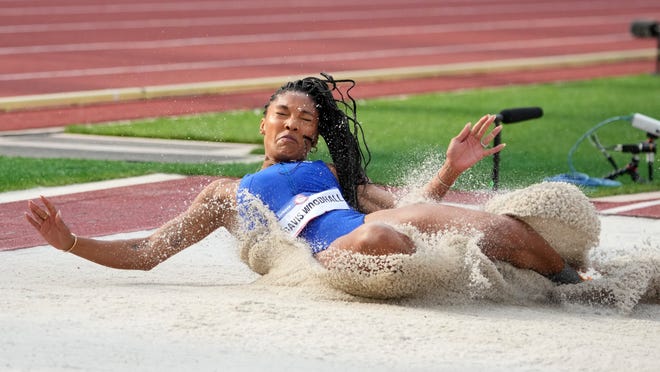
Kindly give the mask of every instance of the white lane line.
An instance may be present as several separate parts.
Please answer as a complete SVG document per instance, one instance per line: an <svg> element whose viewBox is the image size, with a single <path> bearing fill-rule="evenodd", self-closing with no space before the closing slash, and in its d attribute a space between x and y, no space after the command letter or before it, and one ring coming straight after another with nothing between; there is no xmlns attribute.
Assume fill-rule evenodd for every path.
<svg viewBox="0 0 660 372"><path fill-rule="evenodd" d="M583 27L601 25L608 25L619 22L626 22L630 21L630 16L614 16L610 17L586 17L580 20L580 24L576 25L574 18L560 18L540 20L524 20L481 22L454 24L424 25L391 27L378 27L366 29L349 29L259 34L239 35L230 35L210 37L196 37L173 39L137 41L122 40L122 41L21 46L7 47L0 47L0 55L102 51L121 50L141 50L171 48L236 44L273 42L304 41L327 39L345 39L366 38L462 32L505 30L525 30L547 28Z"/></svg>
<svg viewBox="0 0 660 372"><path fill-rule="evenodd" d="M0 34L78 31L97 31L110 30L115 31L131 29L145 30L155 28L197 27L212 26L216 27L249 24L271 24L288 23L299 20L299 15L284 14L279 17L253 15L237 17L212 17L161 19L119 20L113 21L84 22L48 23L17 25L0 25ZM562 17L542 19L519 19L473 22L445 23L427 27L437 27L437 32L481 30L512 29L526 29L544 27L582 27L603 24L628 23L635 14L618 14L616 15L598 16L584 15L577 24L574 17ZM413 11L409 9L398 11L379 11L369 12L368 16L371 20L407 17L412 18L433 17L444 13L435 14L434 10L420 11ZM361 14L342 12L329 12L326 19L343 20L359 20L364 19L365 15Z"/></svg>
<svg viewBox="0 0 660 372"><path fill-rule="evenodd" d="M649 192L634 194L617 195L595 198L592 199L593 201L598 202L614 202L612 203L621 202L648 201L651 200L660 199L660 191L652 191L654 192Z"/></svg>
<svg viewBox="0 0 660 372"><path fill-rule="evenodd" d="M125 66L33 72L0 74L0 81L18 81L38 79L48 79L141 73L146 73L216 69L239 67L269 66L274 65L363 60L371 60L398 57L417 57L448 54L479 52L507 51L525 49L542 49L561 46L561 47L582 45L605 44L630 40L632 37L626 33L581 37L565 37L530 40L493 42L465 45L454 45L433 47L401 48L385 50L368 50L340 53L308 55L267 57L213 61L207 61L130 66Z"/></svg>
<svg viewBox="0 0 660 372"><path fill-rule="evenodd" d="M90 191L94 191L113 188L165 181L186 178L186 176L171 174L153 174L149 175L119 179L64 186L56 187L43 187L26 190L14 191L0 193L0 204L24 200L35 199L42 195L49 197Z"/></svg>
<svg viewBox="0 0 660 372"><path fill-rule="evenodd" d="M660 205L660 200L654 200L652 201L642 202L611 208L599 211L599 213L604 214L616 214L644 208Z"/></svg>
<svg viewBox="0 0 660 372"><path fill-rule="evenodd" d="M3 16L23 16L46 15L69 15L130 13L175 12L199 10L199 11L241 9L255 9L249 2L233 1L199 1L191 2L163 3L112 4L74 5L68 6L64 5L56 6L22 7L8 7L2 10ZM291 5L295 4L301 6L305 6L305 1L299 0L294 2L290 2ZM244 4L248 4L247 8Z"/></svg>
<svg viewBox="0 0 660 372"><path fill-rule="evenodd" d="M215 94L242 93L267 89L277 89L285 81L317 73L312 71L294 77L290 75L244 79L209 81L163 85L52 93L5 97L0 97L0 111L10 111L20 109L55 107L69 105L87 105L96 103L121 102L144 99ZM486 60L478 62L464 62L444 64L398 67L389 67L377 69L337 71L334 75L364 81L378 82L402 79L436 77L472 73L485 73L578 66L627 61L652 60L657 54L654 48L621 51L506 59Z"/></svg>

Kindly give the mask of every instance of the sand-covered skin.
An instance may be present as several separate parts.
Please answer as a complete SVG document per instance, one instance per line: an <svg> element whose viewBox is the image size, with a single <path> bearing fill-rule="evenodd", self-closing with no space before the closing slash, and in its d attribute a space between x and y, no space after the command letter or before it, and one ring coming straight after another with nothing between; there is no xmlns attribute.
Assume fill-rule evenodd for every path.
<svg viewBox="0 0 660 372"><path fill-rule="evenodd" d="M611 216L602 218L601 242L590 254L590 261L613 272L587 285L616 288L620 297L633 299L633 306L589 304L585 285L555 287L536 274L502 265L485 266L467 282L401 300L374 300L351 296L326 285L317 275L319 267L305 253L292 246L294 266L275 268L262 277L249 270L239 257L238 243L223 230L147 272L130 272L105 268L48 247L2 252L0 276L0 368L7 370L180 370L184 368L200 370L448 370L658 370L657 346L660 342L660 307L657 257L660 253L660 221ZM307 273L292 269L303 266L309 264ZM481 260L471 257L466 268ZM485 290L484 278L492 285Z"/></svg>
<svg viewBox="0 0 660 372"><path fill-rule="evenodd" d="M521 189L499 195L488 201L483 208L488 212L513 216L524 221L541 234L568 263L576 267L588 267L588 252L598 244L600 233L600 223L597 217L595 209L586 196L575 186L567 183L555 182L544 182Z"/></svg>
<svg viewBox="0 0 660 372"><path fill-rule="evenodd" d="M600 232L600 221L593 206L588 199L576 186L564 183L547 182L499 195L490 200L483 208L488 212L513 216L527 222L544 236L568 263L598 277L604 272L608 274L601 280L588 282L580 286L556 286L535 272L518 270L505 263L493 263L480 251L478 244L482 234L467 227L441 231L435 234L422 234L411 226L397 226L399 230L412 238L418 248L414 254L375 257L346 252L337 252L329 269L322 268L311 258L305 245L278 231L275 217L260 203L254 200L248 213L250 220L260 219L262 230L242 238L241 258L255 273L266 274L264 279L286 285L319 285L336 289L346 294L375 299L441 299L443 303L461 302L467 299L483 299L505 303L558 302L599 304L616 308L626 314L639 302L655 295L654 282L658 276L658 258L651 249L637 257L607 258L592 265L589 255L599 242ZM635 265L627 265L631 259Z"/></svg>

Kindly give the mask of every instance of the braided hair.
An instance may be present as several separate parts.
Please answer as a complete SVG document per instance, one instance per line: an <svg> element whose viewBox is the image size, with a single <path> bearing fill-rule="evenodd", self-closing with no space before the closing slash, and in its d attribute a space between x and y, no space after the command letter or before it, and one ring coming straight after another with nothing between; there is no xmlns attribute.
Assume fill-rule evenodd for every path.
<svg viewBox="0 0 660 372"><path fill-rule="evenodd" d="M280 95L286 92L300 92L309 96L314 102L319 115L319 135L324 139L335 167L342 194L349 205L358 209L357 192L357 186L368 182L366 169L371 157L369 150L366 144L363 131L356 115L357 106L355 101L350 94L350 90L355 86L355 81L349 79L335 80L332 76L325 73L320 73L324 79L309 77L287 83L278 89L271 97L265 109ZM349 87L343 92L337 86L342 83L350 83ZM339 97L336 99L333 93Z"/></svg>

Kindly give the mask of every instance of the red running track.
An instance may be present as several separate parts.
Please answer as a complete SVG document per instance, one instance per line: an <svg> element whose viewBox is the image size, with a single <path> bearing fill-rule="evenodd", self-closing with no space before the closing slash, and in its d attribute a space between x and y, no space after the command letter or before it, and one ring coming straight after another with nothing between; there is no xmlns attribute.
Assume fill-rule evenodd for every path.
<svg viewBox="0 0 660 372"><path fill-rule="evenodd" d="M3 43L1 47L0 96L8 96L73 91L317 73L321 71L343 71L552 56L610 51L626 51L654 47L652 42L633 38L629 31L631 21L638 18L660 18L660 3L653 0L530 1L516 0L438 1L432 0L335 0L332 4L295 0L274 2L255 0L228 1L122 0L110 2L99 0L21 1L3 1L0 22Z"/></svg>
<svg viewBox="0 0 660 372"><path fill-rule="evenodd" d="M630 57L632 52L655 49L654 41L647 39L635 39L629 31L631 21L640 18L660 19L660 2L653 0L538 1L508 0L443 1L427 0L337 0L330 4L296 0L274 2L255 0L226 1L118 0L111 3L99 0L5 0L0 5L0 98L32 95L259 78L296 76L326 72L352 71L357 75L365 70L472 64L479 64L481 73L372 85L358 93L362 97L516 83L548 81L649 72L655 67L649 58L624 59L620 63L592 65L588 67L544 69L523 73L489 73L487 66L504 61L611 53ZM110 105L0 113L0 131L85 122L93 122L169 114L178 114L260 106L264 100L264 92L253 94L152 101L145 105Z"/></svg>
<svg viewBox="0 0 660 372"><path fill-rule="evenodd" d="M210 183L216 177L195 176L175 180L112 188L95 191L82 192L50 197L58 209L62 211L63 217L73 232L84 236L101 236L153 229L160 226L185 210L190 203L203 187ZM31 247L46 244L25 219L24 214L27 210L27 201L22 200L0 204L0 219L3 223L3 228L0 232L0 251ZM636 217L660 218L660 193L655 193L647 198L632 195L631 199L593 201L596 209L611 214ZM471 193L451 190L444 200L451 203L472 204L482 204L493 195L489 193ZM627 207L622 210L613 212L613 208Z"/></svg>
<svg viewBox="0 0 660 372"><path fill-rule="evenodd" d="M652 51L656 46L653 40L633 38L629 31L631 21L641 18L660 19L660 3L656 0L533 1L513 0L438 1L432 0L340 0L318 4L303 0L284 0L277 2L250 0L221 1L117 0L110 3L99 0L3 0L0 4L0 98L115 88L140 87L239 79L305 75L328 72L417 67L475 63L483 67L478 72L445 75L408 80L360 83L357 98L454 89L587 78L652 72L655 64L648 58L621 58L601 63L569 67L562 66L492 72L482 66L509 61L602 53L626 56L640 50ZM153 228L180 212L208 179L195 177L178 181L54 197L77 234L100 235ZM189 97L76 107L68 107L0 113L0 130L12 130L163 115L174 115L262 106L267 91L217 96ZM3 204L0 213L4 229L0 239L0 250L44 244L22 217L25 201ZM596 203L600 209L612 206Z"/></svg>

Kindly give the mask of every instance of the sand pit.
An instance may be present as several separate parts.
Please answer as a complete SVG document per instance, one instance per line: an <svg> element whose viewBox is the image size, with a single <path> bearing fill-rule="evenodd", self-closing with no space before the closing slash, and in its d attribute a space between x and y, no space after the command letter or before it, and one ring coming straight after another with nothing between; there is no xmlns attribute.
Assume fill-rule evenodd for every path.
<svg viewBox="0 0 660 372"><path fill-rule="evenodd" d="M185 368L199 370L508 370L658 370L657 346L660 342L660 308L657 258L660 254L660 221L612 216L602 218L601 242L590 258L613 272L612 278L592 281L616 290L623 302L611 306L588 301L587 290L571 286L556 293L535 275L502 265L497 267L506 279L484 291L476 280L473 292L461 293L454 288L442 288L435 294L400 300L360 299L323 286L317 281L292 282L297 273L275 271L261 278L240 261L236 241L222 230L149 272L120 271L101 267L47 246L1 253L0 369L7 370L178 370ZM488 269L481 273L488 279Z"/></svg>

